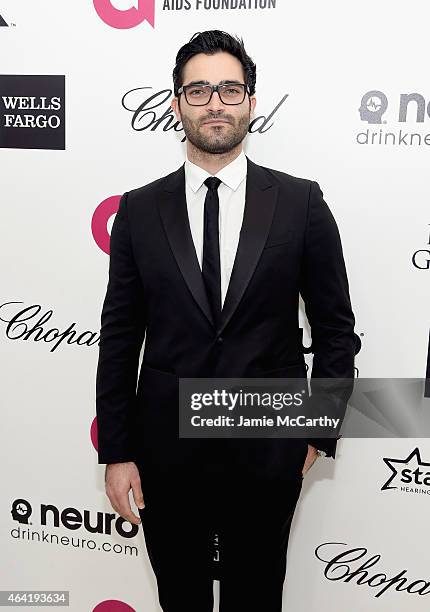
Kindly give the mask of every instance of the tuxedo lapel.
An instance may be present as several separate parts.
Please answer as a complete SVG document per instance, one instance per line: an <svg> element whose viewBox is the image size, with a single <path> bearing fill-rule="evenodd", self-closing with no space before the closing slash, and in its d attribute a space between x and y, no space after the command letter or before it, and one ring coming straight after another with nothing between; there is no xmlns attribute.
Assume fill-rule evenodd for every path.
<svg viewBox="0 0 430 612"><path fill-rule="evenodd" d="M272 183L268 174L258 165L253 162L247 156L247 176L245 208L238 246L229 284L221 314L220 324L218 334L222 332L234 313L249 283L255 269L268 236L277 200L278 187Z"/></svg>
<svg viewBox="0 0 430 612"><path fill-rule="evenodd" d="M159 210L169 243L184 279L195 300L211 324L214 325L213 318L195 248L190 227L186 200L184 164L178 170L167 177L165 186L159 196Z"/></svg>
<svg viewBox="0 0 430 612"><path fill-rule="evenodd" d="M268 236L276 204L278 188L270 179L270 175L247 157L246 199L238 246L229 284L221 314L220 324L216 334L220 335L237 308L255 269ZM169 243L184 279L195 300L211 324L215 325L213 319L192 237L189 221L186 201L184 164L179 169L167 177L163 188L159 195L159 210Z"/></svg>

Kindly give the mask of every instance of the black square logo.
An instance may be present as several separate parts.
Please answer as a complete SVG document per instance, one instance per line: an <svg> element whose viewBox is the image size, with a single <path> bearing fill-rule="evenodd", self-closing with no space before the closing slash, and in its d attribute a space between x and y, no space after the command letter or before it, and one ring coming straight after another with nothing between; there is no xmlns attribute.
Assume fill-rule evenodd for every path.
<svg viewBox="0 0 430 612"><path fill-rule="evenodd" d="M44 149L65 150L65 75L0 75L0 148Z"/></svg>

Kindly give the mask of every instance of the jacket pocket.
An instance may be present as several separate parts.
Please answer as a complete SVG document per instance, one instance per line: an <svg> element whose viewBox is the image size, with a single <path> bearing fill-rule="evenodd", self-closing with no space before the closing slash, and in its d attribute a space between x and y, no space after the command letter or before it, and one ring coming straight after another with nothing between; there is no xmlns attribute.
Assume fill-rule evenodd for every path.
<svg viewBox="0 0 430 612"><path fill-rule="evenodd" d="M143 362L142 361L141 368L141 372L143 375L146 371L149 375L150 374L169 377L178 379L179 378L177 374L176 373L163 370L150 366Z"/></svg>
<svg viewBox="0 0 430 612"><path fill-rule="evenodd" d="M264 371L253 376L258 377L281 377L287 375L291 377L291 373L294 372L302 373L302 371L306 372L306 363L302 360L297 360L295 361L280 367L273 369Z"/></svg>
<svg viewBox="0 0 430 612"><path fill-rule="evenodd" d="M294 233L291 229L290 231L285 232L283 236L279 236L269 237L262 251L275 247L286 246L293 243Z"/></svg>

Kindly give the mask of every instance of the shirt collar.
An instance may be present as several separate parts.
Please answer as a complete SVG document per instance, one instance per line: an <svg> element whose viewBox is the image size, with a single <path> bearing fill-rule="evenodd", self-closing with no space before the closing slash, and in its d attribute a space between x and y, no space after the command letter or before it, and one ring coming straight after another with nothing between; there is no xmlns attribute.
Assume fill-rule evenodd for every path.
<svg viewBox="0 0 430 612"><path fill-rule="evenodd" d="M215 175L230 188L235 192L245 178L247 174L247 160L244 151L242 150L238 157L224 167ZM195 193L199 190L203 183L211 174L199 166L193 163L186 157L185 166L185 179L187 183Z"/></svg>

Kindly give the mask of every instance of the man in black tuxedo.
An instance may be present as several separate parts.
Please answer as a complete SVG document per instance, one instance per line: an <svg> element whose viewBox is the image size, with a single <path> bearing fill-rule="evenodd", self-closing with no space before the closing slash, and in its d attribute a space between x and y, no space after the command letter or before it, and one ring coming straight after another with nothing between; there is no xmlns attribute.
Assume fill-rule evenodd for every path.
<svg viewBox="0 0 430 612"><path fill-rule="evenodd" d="M101 318L100 352L97 372L98 462L106 466L106 491L114 510L133 523L142 522L149 557L156 576L160 603L165 612L210 612L213 605L213 541L218 538L220 561L220 611L281 611L289 530L304 475L321 451L334 458L337 439L187 439L178 437L178 390L180 377L258 377L307 378L298 321L299 293L303 298L311 329L314 354L312 377L351 380L344 401L352 390L355 347L354 321L338 228L317 183L258 165L244 155L243 144L255 106L256 68L240 40L218 30L199 33L178 51L173 76L175 93L171 107L185 129L187 160L176 171L122 196L111 234L109 280ZM141 518L132 512L128 499L131 488ZM139 355L145 339L144 350L138 378Z"/></svg>

